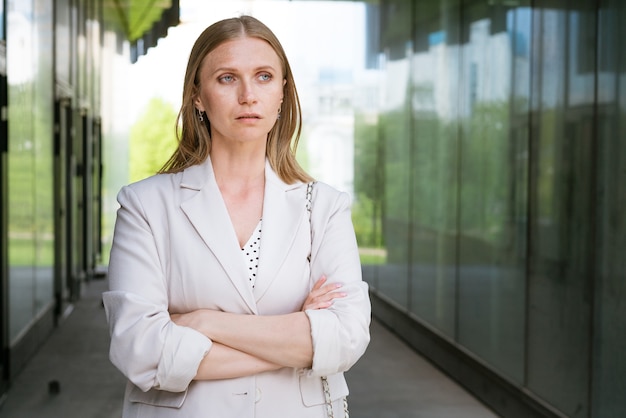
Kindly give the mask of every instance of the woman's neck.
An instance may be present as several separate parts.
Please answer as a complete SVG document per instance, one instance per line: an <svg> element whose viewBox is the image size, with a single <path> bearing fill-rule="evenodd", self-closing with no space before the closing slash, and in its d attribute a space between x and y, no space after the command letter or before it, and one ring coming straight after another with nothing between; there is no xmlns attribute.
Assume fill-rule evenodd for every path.
<svg viewBox="0 0 626 418"><path fill-rule="evenodd" d="M234 152L226 152L232 150L217 147L211 150L211 160L216 181L225 204L235 231L241 249L247 242L262 216L265 185L265 157L264 150L255 149L251 147L243 147ZM251 150L255 152L245 152Z"/></svg>
<svg viewBox="0 0 626 418"><path fill-rule="evenodd" d="M211 160L218 185L237 185L250 187L264 182L265 164L265 150L242 150L232 151L218 148L211 150Z"/></svg>

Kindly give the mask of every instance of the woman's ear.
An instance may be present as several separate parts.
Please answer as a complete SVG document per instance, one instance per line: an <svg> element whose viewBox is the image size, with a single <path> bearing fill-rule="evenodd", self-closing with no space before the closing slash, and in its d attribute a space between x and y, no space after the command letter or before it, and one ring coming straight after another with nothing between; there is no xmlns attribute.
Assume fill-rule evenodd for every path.
<svg viewBox="0 0 626 418"><path fill-rule="evenodd" d="M196 108L199 112L204 112L205 110L201 100L199 96L196 96L193 101L193 103Z"/></svg>
<svg viewBox="0 0 626 418"><path fill-rule="evenodd" d="M286 78L283 78L283 89L282 94L280 102L282 105L284 97L285 93L285 92L284 88L287 82Z"/></svg>

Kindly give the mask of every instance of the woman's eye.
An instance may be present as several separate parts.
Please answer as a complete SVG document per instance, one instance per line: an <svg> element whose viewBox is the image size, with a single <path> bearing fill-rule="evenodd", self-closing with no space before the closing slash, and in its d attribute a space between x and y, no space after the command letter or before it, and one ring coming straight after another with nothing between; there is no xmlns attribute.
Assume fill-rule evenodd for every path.
<svg viewBox="0 0 626 418"><path fill-rule="evenodd" d="M228 82L226 83L233 81L233 76L229 75L224 75L219 78L219 81L224 82Z"/></svg>
<svg viewBox="0 0 626 418"><path fill-rule="evenodd" d="M263 81L268 81L272 79L272 75L267 73L263 74L262 74L258 77Z"/></svg>

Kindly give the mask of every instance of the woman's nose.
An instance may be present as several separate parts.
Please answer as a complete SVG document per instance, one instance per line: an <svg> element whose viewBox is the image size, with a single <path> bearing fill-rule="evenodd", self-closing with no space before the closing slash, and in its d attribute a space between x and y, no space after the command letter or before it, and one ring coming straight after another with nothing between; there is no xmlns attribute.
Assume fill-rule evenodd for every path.
<svg viewBox="0 0 626 418"><path fill-rule="evenodd" d="M254 103L256 100L256 96L254 91L254 87L252 83L245 81L241 83L241 88L239 100L240 104L250 103Z"/></svg>

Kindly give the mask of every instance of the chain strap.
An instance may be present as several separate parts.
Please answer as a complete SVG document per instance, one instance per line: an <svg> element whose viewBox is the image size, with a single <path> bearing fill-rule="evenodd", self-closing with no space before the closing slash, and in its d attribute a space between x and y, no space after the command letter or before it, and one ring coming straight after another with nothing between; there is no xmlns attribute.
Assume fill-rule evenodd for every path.
<svg viewBox="0 0 626 418"><path fill-rule="evenodd" d="M309 182L307 185L306 198L307 202L306 207L309 217L309 221L311 218L312 196L313 184L315 182Z"/></svg>
<svg viewBox="0 0 626 418"><path fill-rule="evenodd" d="M332 403L328 381L326 376L324 376L320 379L322 379L323 390L325 398L325 404L328 418L334 418L333 408Z"/></svg>
<svg viewBox="0 0 626 418"><path fill-rule="evenodd" d="M325 403L327 415L328 418L334 418L333 406L328 381L326 375L321 377L322 382L323 390L325 398ZM309 217L309 223L311 219L312 195L312 191L314 182L309 182L307 185L306 198L307 202L306 207ZM344 417L349 418L349 413L348 408L347 397L343 397L343 401Z"/></svg>
<svg viewBox="0 0 626 418"><path fill-rule="evenodd" d="M328 418L334 418L334 415L329 385L326 376L324 376L320 379L322 379L323 390L324 392L326 409ZM344 417L349 418L349 414L348 407L347 397L343 397L343 401Z"/></svg>
<svg viewBox="0 0 626 418"><path fill-rule="evenodd" d="M314 182L310 182L307 184L306 199L306 209L308 213L310 227L311 227L312 201L312 191ZM310 252L307 258L310 263L311 259L311 255ZM312 229L310 232L312 238Z"/></svg>

